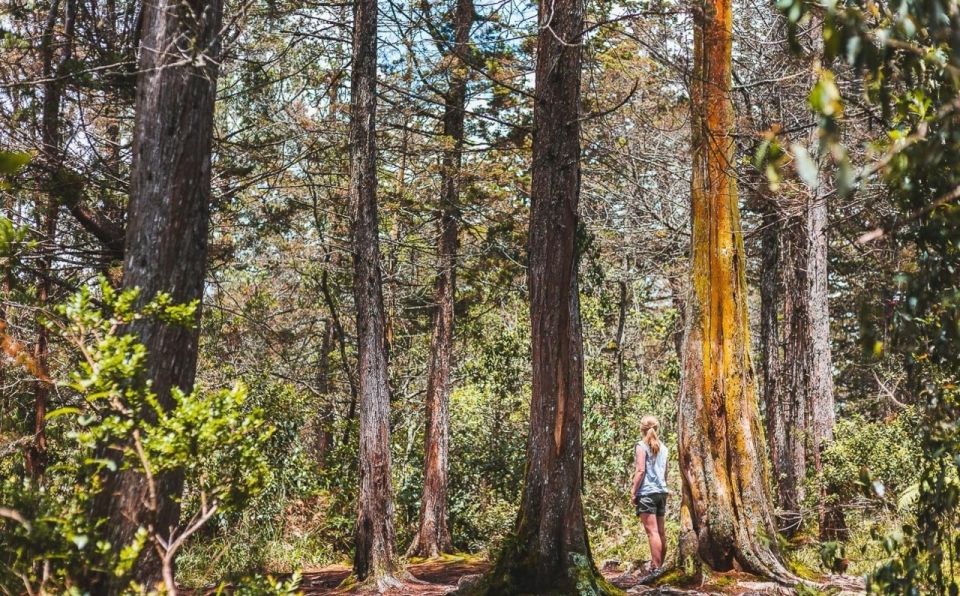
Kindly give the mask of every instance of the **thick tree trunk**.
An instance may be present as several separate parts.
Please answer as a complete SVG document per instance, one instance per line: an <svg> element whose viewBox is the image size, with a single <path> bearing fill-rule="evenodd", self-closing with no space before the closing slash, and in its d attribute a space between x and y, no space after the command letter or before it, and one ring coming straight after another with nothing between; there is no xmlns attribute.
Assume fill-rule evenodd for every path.
<svg viewBox="0 0 960 596"><path fill-rule="evenodd" d="M771 198L760 196L763 232L761 239L762 255L760 289L761 304L760 313L760 356L762 376L762 391L769 451L778 493L778 503L782 505L784 498L779 492L783 481L790 473L787 442L779 388L779 376L782 359L782 339L780 320L782 300L779 274L781 265L779 229L779 213Z"/></svg>
<svg viewBox="0 0 960 596"><path fill-rule="evenodd" d="M730 0L703 0L695 7L694 70L691 86L692 170L691 202L692 224L692 287L687 306L683 377L678 416L680 466L683 482L681 557L697 557L715 570L740 569L785 580L791 577L780 560L769 492L765 442L758 409L756 381L750 355L744 252L734 171L733 111L730 97L731 81L732 9Z"/></svg>
<svg viewBox="0 0 960 596"><path fill-rule="evenodd" d="M351 91L350 144L350 174L349 191L352 207L352 232L354 268L354 293L356 302L359 364L360 462L360 485L353 571L359 580L375 583L380 589L396 585L393 575L395 570L390 441L390 398L385 330L385 317L378 235L376 155L375 130L377 42L377 0L358 0L354 6L353 51Z"/></svg>
<svg viewBox="0 0 960 596"><path fill-rule="evenodd" d="M175 303L188 303L202 299L207 256L207 239L211 178L211 151L222 7L220 0L164 0L144 5L134 128L131 190L124 252L123 287L140 289L141 304L161 292L169 293ZM179 523L179 499L184 479L175 473L156 477L157 510L149 511L149 492L143 474L125 471L107 483L109 526L115 548L130 543L141 524L165 535ZM148 351L146 374L162 407L172 407L171 389L176 387L188 393L193 387L197 361L200 313L198 307L195 328L170 325L148 319L138 320L130 326ZM149 585L160 579L160 567L153 548L146 548L134 576Z"/></svg>
<svg viewBox="0 0 960 596"><path fill-rule="evenodd" d="M537 51L528 274L532 352L532 390L524 488L516 527L482 586L487 594L548 593L607 593L613 591L599 575L592 560L582 507L583 350L578 290L578 208L580 185L580 94L583 11L581 0L559 0L539 7L540 30Z"/></svg>
<svg viewBox="0 0 960 596"><path fill-rule="evenodd" d="M467 50L475 13L472 0L458 0L454 17L454 47L449 56L451 80L445 103L443 126L445 142L452 143L443 155L440 206L438 210L440 232L438 244L439 271L436 278L435 307L428 369L423 496L421 501L419 529L407 554L413 556L433 557L454 550L448 525L447 499L448 490L449 416L448 410L451 388L451 371L453 364L453 342L460 183L465 116L464 112L468 79L467 65L459 53Z"/></svg>

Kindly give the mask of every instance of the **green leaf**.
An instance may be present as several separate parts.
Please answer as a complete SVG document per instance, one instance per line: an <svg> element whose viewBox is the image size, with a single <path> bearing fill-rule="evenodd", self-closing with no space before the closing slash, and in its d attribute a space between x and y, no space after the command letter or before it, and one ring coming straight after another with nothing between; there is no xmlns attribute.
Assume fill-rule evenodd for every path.
<svg viewBox="0 0 960 596"><path fill-rule="evenodd" d="M9 151L0 151L0 175L11 175L16 173L24 167L31 159L31 154L25 152Z"/></svg>
<svg viewBox="0 0 960 596"><path fill-rule="evenodd" d="M818 183L818 168L816 164L805 147L799 144L795 143L790 147L796 162L796 168L799 176L811 190L816 190Z"/></svg>
<svg viewBox="0 0 960 596"><path fill-rule="evenodd" d="M906 511L911 508L919 496L920 490L920 486L918 482L915 482L907 487L899 496L897 504L898 509L902 512Z"/></svg>
<svg viewBox="0 0 960 596"><path fill-rule="evenodd" d="M73 415L81 413L80 409L76 407L62 407L51 411L46 414L46 419L49 420L62 416L67 415Z"/></svg>
<svg viewBox="0 0 960 596"><path fill-rule="evenodd" d="M839 117L842 115L843 107L841 96L832 72L828 70L823 70L818 81L811 91L808 100L811 108L816 112L827 117Z"/></svg>

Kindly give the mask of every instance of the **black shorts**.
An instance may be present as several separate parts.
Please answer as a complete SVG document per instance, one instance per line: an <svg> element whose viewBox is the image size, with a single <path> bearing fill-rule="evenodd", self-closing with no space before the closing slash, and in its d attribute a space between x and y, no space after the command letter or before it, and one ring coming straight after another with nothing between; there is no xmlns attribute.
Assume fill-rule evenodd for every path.
<svg viewBox="0 0 960 596"><path fill-rule="evenodd" d="M654 493L646 495L639 495L637 498L636 511L637 515L644 514L655 514L658 516L665 516L666 508L667 493Z"/></svg>

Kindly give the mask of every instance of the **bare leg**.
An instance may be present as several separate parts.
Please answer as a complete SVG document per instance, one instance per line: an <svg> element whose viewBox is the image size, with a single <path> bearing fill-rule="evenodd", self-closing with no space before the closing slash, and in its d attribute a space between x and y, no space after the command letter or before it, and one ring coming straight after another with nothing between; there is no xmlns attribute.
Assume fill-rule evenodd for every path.
<svg viewBox="0 0 960 596"><path fill-rule="evenodd" d="M656 521L661 544L661 562L666 559L668 549L668 545L665 527L665 516L657 516Z"/></svg>
<svg viewBox="0 0 960 596"><path fill-rule="evenodd" d="M649 543L651 555L651 568L658 568L662 565L663 555L663 543L662 543L655 514L641 513L640 517L647 535Z"/></svg>

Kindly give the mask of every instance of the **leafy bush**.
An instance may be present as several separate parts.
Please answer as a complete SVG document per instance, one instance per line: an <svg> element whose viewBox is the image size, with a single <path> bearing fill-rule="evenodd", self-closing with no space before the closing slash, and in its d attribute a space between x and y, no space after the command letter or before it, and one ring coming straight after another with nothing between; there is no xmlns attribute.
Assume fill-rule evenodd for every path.
<svg viewBox="0 0 960 596"><path fill-rule="evenodd" d="M834 432L834 441L823 451L823 472L811 481L823 486L831 497L847 501L862 493L869 496L882 497L882 503L895 504L894 498L916 482L920 457L920 447L917 435L918 419L915 410L907 410L885 421L869 421L858 415L852 415L838 420ZM809 490L807 494L815 497L819 491Z"/></svg>
<svg viewBox="0 0 960 596"><path fill-rule="evenodd" d="M176 551L218 511L236 511L261 490L270 472L260 447L274 432L257 408L251 408L244 385L213 391L173 392L173 408L162 408L143 375L147 351L134 336L123 331L134 320L148 316L172 325L189 325L196 305L173 305L168 296L160 295L136 311L137 291L118 292L101 280L98 299L85 287L58 310L61 318L50 325L75 350L78 360L68 379L56 383L60 391L69 394L72 405L47 413L51 434L63 439L54 443L53 464L43 482L20 481L10 476L0 485L2 531L0 535L0 585L22 585L29 593L86 591L103 573L126 579L147 549L155 550L166 567L171 567ZM151 526L141 527L131 544L112 544L96 503L108 474L135 473L152 489L157 474L181 473L187 482L180 527L168 532ZM166 590L175 591L168 572ZM146 502L145 509L157 504Z"/></svg>

